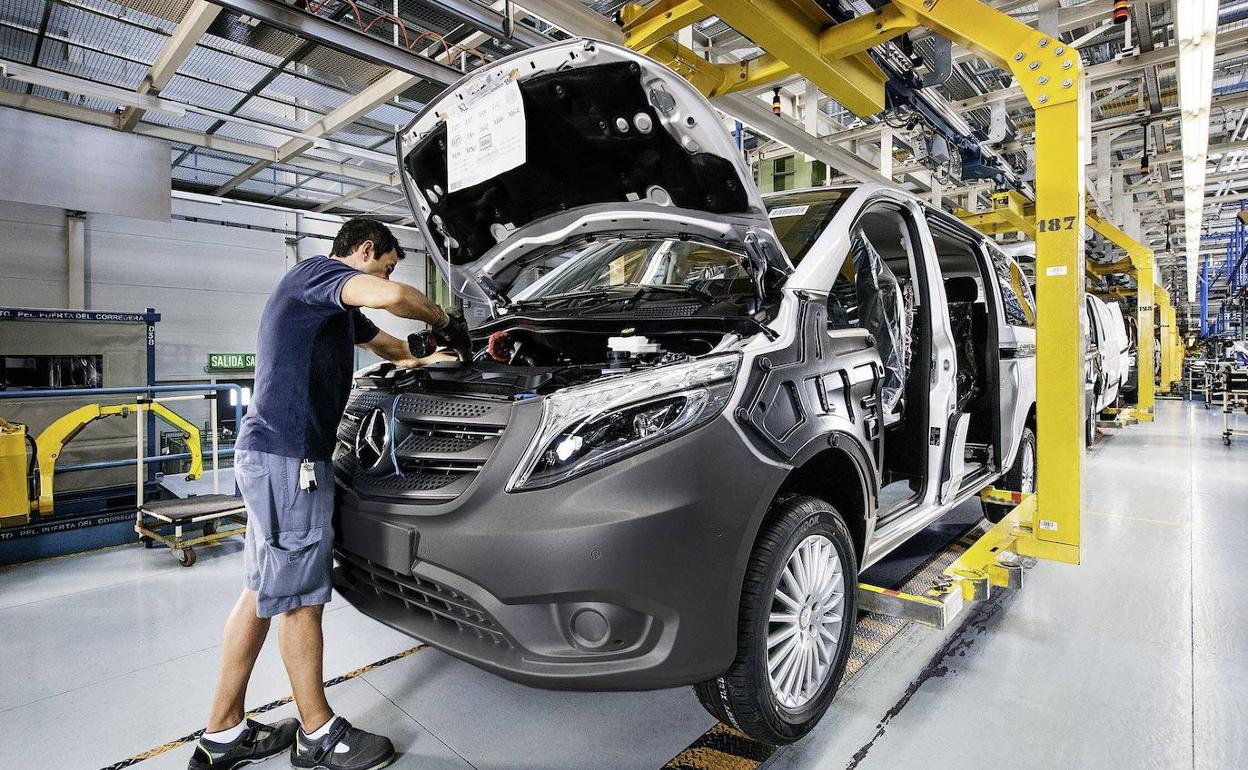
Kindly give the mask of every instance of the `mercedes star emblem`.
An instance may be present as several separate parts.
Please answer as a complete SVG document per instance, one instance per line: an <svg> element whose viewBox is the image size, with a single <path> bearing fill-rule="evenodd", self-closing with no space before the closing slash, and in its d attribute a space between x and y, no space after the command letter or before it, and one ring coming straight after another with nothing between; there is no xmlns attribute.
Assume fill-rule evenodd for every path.
<svg viewBox="0 0 1248 770"><path fill-rule="evenodd" d="M356 437L354 450L356 458L364 469L373 470L382 462L389 439L389 426L386 414L380 408L374 408L363 417Z"/></svg>

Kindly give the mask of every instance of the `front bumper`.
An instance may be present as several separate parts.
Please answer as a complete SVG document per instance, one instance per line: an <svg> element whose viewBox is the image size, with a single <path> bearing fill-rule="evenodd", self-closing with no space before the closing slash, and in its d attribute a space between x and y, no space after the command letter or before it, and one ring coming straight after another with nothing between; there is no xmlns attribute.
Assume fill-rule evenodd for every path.
<svg viewBox="0 0 1248 770"><path fill-rule="evenodd" d="M727 668L736 654L737 613L744 570L760 521L782 477L782 468L754 455L724 416L693 432L595 472L546 489L507 494L503 487L535 428L539 404L519 402L490 459L458 498L431 504L376 497L340 480L336 513L336 588L363 613L447 652L510 679L549 689L632 690L670 687L710 680Z"/></svg>

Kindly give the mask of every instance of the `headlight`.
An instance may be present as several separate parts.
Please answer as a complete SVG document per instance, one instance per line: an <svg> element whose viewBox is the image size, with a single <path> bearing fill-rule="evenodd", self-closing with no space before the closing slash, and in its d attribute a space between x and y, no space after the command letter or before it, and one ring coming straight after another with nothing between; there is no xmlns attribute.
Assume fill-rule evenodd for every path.
<svg viewBox="0 0 1248 770"><path fill-rule="evenodd" d="M546 398L542 420L536 437L509 483L509 491L549 486L623 458L656 443L705 424L722 412L730 397L740 360L735 354L676 365L644 373L613 378L584 386L567 388Z"/></svg>

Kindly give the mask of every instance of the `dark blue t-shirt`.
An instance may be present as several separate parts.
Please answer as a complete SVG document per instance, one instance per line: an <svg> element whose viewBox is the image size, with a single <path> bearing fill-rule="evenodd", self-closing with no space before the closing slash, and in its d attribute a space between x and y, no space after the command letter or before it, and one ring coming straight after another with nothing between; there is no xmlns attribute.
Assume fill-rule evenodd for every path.
<svg viewBox="0 0 1248 770"><path fill-rule="evenodd" d="M321 256L299 263L280 280L262 312L256 350L256 375L253 395L235 447L301 459L330 460L336 439L336 429L349 396L353 363L353 346L373 340L379 329L356 308L341 304L341 289L350 278L363 273L339 261Z"/></svg>

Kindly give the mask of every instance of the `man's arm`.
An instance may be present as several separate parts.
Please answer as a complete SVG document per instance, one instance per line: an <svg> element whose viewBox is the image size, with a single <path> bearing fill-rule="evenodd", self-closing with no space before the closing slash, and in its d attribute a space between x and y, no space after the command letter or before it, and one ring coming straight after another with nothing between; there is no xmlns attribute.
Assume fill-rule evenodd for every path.
<svg viewBox="0 0 1248 770"><path fill-rule="evenodd" d="M413 368L443 361L454 361L459 359L456 355L442 352L436 352L423 358L413 357L406 342L394 337L383 331L378 330L375 336L369 341L360 345L376 355L397 365L402 368Z"/></svg>
<svg viewBox="0 0 1248 770"><path fill-rule="evenodd" d="M341 302L343 306L381 309L400 317L422 321L439 328L447 323L447 314L422 292L406 284L366 274L350 277L341 289Z"/></svg>

